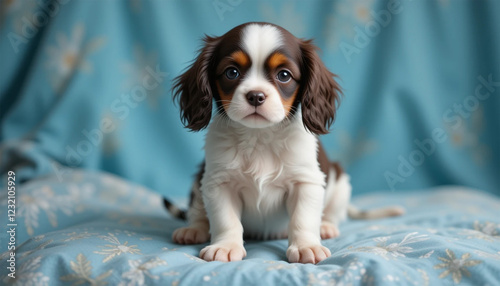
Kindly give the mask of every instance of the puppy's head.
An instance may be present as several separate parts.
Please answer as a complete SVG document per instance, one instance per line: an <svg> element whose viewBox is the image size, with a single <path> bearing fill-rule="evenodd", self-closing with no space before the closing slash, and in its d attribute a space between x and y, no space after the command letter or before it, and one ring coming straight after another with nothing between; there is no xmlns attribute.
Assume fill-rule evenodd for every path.
<svg viewBox="0 0 500 286"><path fill-rule="evenodd" d="M265 128L279 123L295 115L299 104L301 107L303 124L308 130L316 134L325 134L334 120L336 108L339 101L340 88L334 80L334 76L323 64L316 52L316 48L310 40L298 39L281 27L266 23L248 23L236 27L220 37L206 37L204 46L190 68L183 74L176 78L174 88L174 98L179 101L183 123L193 131L201 130L209 124L212 112L212 103L215 99L218 112L225 113L230 119L250 128Z"/></svg>

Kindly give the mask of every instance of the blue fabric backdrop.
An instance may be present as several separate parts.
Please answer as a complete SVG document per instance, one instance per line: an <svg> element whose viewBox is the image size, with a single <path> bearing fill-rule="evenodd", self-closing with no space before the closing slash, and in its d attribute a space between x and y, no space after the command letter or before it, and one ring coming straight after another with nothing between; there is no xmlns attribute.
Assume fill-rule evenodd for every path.
<svg viewBox="0 0 500 286"><path fill-rule="evenodd" d="M171 82L194 58L203 34L220 35L237 25L249 21L267 21L283 26L299 37L314 38L328 67L340 77L345 96L331 134L321 137L330 158L342 161L351 175L355 194L381 189L403 190L445 184L467 185L500 194L500 36L500 1L260 1L238 0L190 1L13 1L1 2L0 39L0 161L1 172L12 169L25 181L37 176L72 172L63 166L107 170L170 196L186 196L196 166L203 158L203 133L190 133L180 124L178 108L171 101Z"/></svg>

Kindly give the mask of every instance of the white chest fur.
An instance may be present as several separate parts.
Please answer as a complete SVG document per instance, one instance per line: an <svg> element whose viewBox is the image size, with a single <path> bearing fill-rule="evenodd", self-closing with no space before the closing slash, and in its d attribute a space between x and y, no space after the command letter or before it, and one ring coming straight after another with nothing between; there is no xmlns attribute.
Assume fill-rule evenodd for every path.
<svg viewBox="0 0 500 286"><path fill-rule="evenodd" d="M237 193L237 198L241 200L241 220L244 230L244 234L260 238L273 238L283 236L286 232L288 221L286 209L286 200L288 192L298 183L310 183L324 185L325 176L320 170L317 159L317 138L304 129L302 122L298 119L285 125L261 129L253 129L226 122L221 116L216 116L210 126L207 136L205 149L206 153L206 162L201 191L204 196L209 194L222 185Z"/></svg>

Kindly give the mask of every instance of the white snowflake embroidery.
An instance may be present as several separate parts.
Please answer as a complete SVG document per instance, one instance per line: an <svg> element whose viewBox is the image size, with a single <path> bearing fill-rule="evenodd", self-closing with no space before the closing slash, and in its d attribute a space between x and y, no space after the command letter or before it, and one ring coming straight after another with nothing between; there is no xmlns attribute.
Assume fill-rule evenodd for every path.
<svg viewBox="0 0 500 286"><path fill-rule="evenodd" d="M26 228L29 235L34 235L34 228L39 227L39 221L40 211L44 211L53 227L57 226L57 220L56 211L60 210L67 215L72 215L72 205L67 196L56 196L51 188L47 186L44 186L35 190L30 194L21 194L19 198L19 207L18 218L24 218Z"/></svg>
<svg viewBox="0 0 500 286"><path fill-rule="evenodd" d="M99 275L95 278L92 278L92 267L91 263L84 254L80 253L76 258L76 262L70 260L70 266L74 273L60 277L60 280L64 281L73 282L72 286L73 285L80 285L88 283L93 286L103 286L109 284L104 280L112 274L112 270L109 270Z"/></svg>
<svg viewBox="0 0 500 286"><path fill-rule="evenodd" d="M371 285L374 280L374 276L368 275L365 265L355 259L348 263L346 267L341 268L337 268L317 273L308 273L308 286L317 285L334 285L339 286L352 285L359 280L364 285Z"/></svg>
<svg viewBox="0 0 500 286"><path fill-rule="evenodd" d="M429 239L428 235L418 235L418 232L413 232L406 235L401 242L397 243L393 243L387 244L391 238L390 236L382 237L375 238L374 241L377 242L376 246L368 246L352 249L353 252L362 252L373 253L382 257L388 260L391 258L407 257L405 255L414 251L414 249L407 245L427 240ZM344 257L350 254L350 253L344 255Z"/></svg>
<svg viewBox="0 0 500 286"><path fill-rule="evenodd" d="M56 44L47 48L47 66L52 84L57 94L61 93L65 83L69 78L77 69L89 72L92 70L92 64L86 59L89 54L102 46L104 42L104 38L97 38L88 43L84 41L84 26L80 24L74 26L71 35L67 36L61 33L56 36Z"/></svg>
<svg viewBox="0 0 500 286"><path fill-rule="evenodd" d="M159 275L154 275L149 271L155 268L160 266L167 265L166 261L162 260L156 257L144 262L140 260L127 260L130 267L130 270L122 274L122 278L128 281L123 281L118 285L123 286L132 286L136 285L140 286L145 285L145 278L148 277L154 280L159 280Z"/></svg>
<svg viewBox="0 0 500 286"><path fill-rule="evenodd" d="M79 232L74 232L64 234L69 237L68 238L63 240L65 242L73 241L83 239L90 238L90 237L98 235L98 233L91 233L87 231L83 231Z"/></svg>
<svg viewBox="0 0 500 286"><path fill-rule="evenodd" d="M439 275L439 278L442 279L451 274L453 280L456 284L460 283L463 275L470 277L470 273L467 268L468 268L479 264L483 262L479 260L470 260L471 255L468 253L463 254L459 260L453 251L446 249L447 258L439 257L437 258L445 263L438 264L434 266L434 269L447 269Z"/></svg>
<svg viewBox="0 0 500 286"><path fill-rule="evenodd" d="M18 197L20 202L19 207L18 218L24 218L27 233L30 235L34 235L34 229L39 227L39 219L41 211L45 212L51 225L54 227L58 227L58 221L56 213L60 211L67 216L72 216L76 210L78 212L83 210L83 207L79 206L78 203L92 196L95 189L89 184L79 187L75 184L70 184L67 189L69 193L65 194L55 194L54 190L46 185L34 190L30 193L22 194Z"/></svg>
<svg viewBox="0 0 500 286"><path fill-rule="evenodd" d="M122 244L114 234L110 233L106 236L101 236L99 237L113 244L107 244L103 246L98 246L102 248L102 251L94 251L94 253L104 255L106 256L102 262L105 263L109 261L115 257L125 253L133 254L137 254L141 255L140 249L137 248L137 245L128 245L128 241L126 241Z"/></svg>

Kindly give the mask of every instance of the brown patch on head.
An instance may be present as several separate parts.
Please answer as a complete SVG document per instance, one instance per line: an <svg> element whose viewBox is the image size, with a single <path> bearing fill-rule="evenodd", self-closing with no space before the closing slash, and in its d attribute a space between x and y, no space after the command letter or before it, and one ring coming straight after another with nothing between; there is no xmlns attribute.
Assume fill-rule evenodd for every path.
<svg viewBox="0 0 500 286"><path fill-rule="evenodd" d="M229 57L233 60L242 68L248 68L250 64L250 59L247 54L240 50L233 52Z"/></svg>
<svg viewBox="0 0 500 286"><path fill-rule="evenodd" d="M268 66L270 70L275 70L282 65L283 65L288 62L288 58L283 54L279 52L275 52L277 53L273 53L267 60L267 66Z"/></svg>

